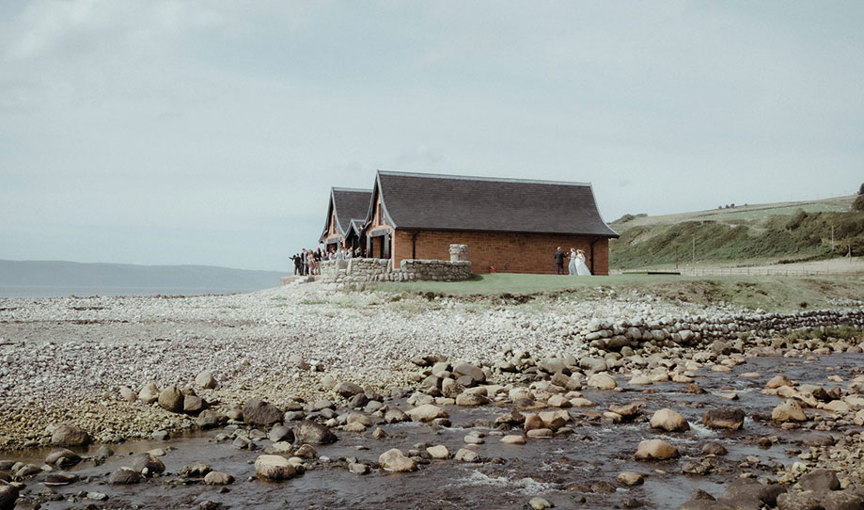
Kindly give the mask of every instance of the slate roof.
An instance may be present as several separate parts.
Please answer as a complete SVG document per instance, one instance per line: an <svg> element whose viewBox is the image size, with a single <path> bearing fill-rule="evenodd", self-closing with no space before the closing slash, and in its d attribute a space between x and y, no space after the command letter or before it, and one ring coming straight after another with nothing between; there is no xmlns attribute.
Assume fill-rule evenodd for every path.
<svg viewBox="0 0 864 510"><path fill-rule="evenodd" d="M373 190L344 188L337 188L335 187L331 189L330 205L328 208L328 215L324 230L325 234L329 226L330 216L331 209L335 210L336 226L336 231L343 236L347 235L352 220L361 219L366 218Z"/></svg>
<svg viewBox="0 0 864 510"><path fill-rule="evenodd" d="M379 171L377 175L376 187L381 195L384 212L392 227L402 229L468 231L492 231L496 232L589 235L608 238L618 238L617 234L600 217L591 185L586 183L541 181Z"/></svg>

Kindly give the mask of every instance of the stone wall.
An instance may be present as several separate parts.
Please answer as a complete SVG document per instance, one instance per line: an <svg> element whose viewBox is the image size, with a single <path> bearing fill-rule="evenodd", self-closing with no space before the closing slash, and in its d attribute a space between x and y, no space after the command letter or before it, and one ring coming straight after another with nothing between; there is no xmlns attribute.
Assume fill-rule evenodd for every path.
<svg viewBox="0 0 864 510"><path fill-rule="evenodd" d="M798 330L807 330L847 325L857 329L864 329L864 310L830 310L806 311L789 314L773 313L749 314L744 316L722 317L711 319L701 317L682 320L677 319L655 322L640 321L630 322L615 322L599 320L593 320L581 331L574 331L574 336L596 348L618 351L625 347L637 348L646 343L652 343L659 346L694 345L721 340L732 341L748 335L770 337Z"/></svg>
<svg viewBox="0 0 864 510"><path fill-rule="evenodd" d="M465 261L425 260L411 259L402 260L399 269L392 269L389 259L356 258L345 261L332 260L322 261L320 265L321 269L320 282L346 284L391 281L410 281L421 280L444 281L455 281L466 280L471 277L471 261Z"/></svg>

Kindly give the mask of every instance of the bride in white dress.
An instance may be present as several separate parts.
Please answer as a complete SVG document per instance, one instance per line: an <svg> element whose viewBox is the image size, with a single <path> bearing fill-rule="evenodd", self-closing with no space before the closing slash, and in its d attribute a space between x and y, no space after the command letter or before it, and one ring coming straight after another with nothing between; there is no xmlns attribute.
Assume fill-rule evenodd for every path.
<svg viewBox="0 0 864 510"><path fill-rule="evenodd" d="M577 253L575 248L571 248L569 256L570 260L568 267L568 271L569 275L577 275Z"/></svg>
<svg viewBox="0 0 864 510"><path fill-rule="evenodd" d="M575 274L578 275L586 275L590 277L591 273L585 262L586 258L584 253L581 249L576 251L575 257L571 257L571 266L575 266ZM571 269L571 274L574 274L574 273ZM571 253L572 256L572 250Z"/></svg>

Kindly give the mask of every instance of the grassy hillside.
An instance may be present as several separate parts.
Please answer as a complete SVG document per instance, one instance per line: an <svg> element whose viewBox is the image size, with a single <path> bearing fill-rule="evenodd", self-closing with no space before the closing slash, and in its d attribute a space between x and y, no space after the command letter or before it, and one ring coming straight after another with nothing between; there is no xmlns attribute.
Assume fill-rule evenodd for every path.
<svg viewBox="0 0 864 510"><path fill-rule="evenodd" d="M574 299L606 298L610 296L633 296L633 291L668 299L703 304L717 303L723 301L754 309L759 308L772 311L787 311L831 307L837 299L864 300L864 275L822 276L818 277L740 276L694 277L672 275L625 274L593 277L570 277L551 275L505 274L477 274L473 280L458 282L440 282L426 281L370 284L366 287L394 293L395 300L404 293L423 295L431 299L440 295L471 299L528 302L538 295L567 295Z"/></svg>
<svg viewBox="0 0 864 510"><path fill-rule="evenodd" d="M749 259L804 260L845 254L851 245L853 255L861 255L864 250L864 211L850 211L854 196L819 201L745 206L683 214L652 217L643 215L635 216L627 215L610 224L622 237L610 243L610 264L613 269L630 269L663 266L692 260L694 243L696 260L724 262ZM834 251L831 244L832 225L834 230Z"/></svg>

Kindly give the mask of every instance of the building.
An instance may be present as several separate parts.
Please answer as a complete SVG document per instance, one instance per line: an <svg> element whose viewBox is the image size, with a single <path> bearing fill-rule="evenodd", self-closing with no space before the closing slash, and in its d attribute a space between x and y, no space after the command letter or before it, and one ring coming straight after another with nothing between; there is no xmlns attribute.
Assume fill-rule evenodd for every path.
<svg viewBox="0 0 864 510"><path fill-rule="evenodd" d="M557 247L582 249L586 255L586 263L595 275L608 275L608 240L619 236L600 218L591 184L378 171L369 199L362 232L368 257L392 259L392 267L398 268L403 259L430 259L449 260L449 245L467 244L473 273L505 272L516 273L555 273L554 253ZM335 189L331 199L332 217L328 211L328 225L337 227L343 220ZM339 231L333 230L326 239L336 239Z"/></svg>
<svg viewBox="0 0 864 510"><path fill-rule="evenodd" d="M362 230L367 217L372 191L363 189L338 188L334 187L331 190L326 223L319 242L326 245L328 250L332 251L338 247L352 249L364 247L365 243Z"/></svg>

